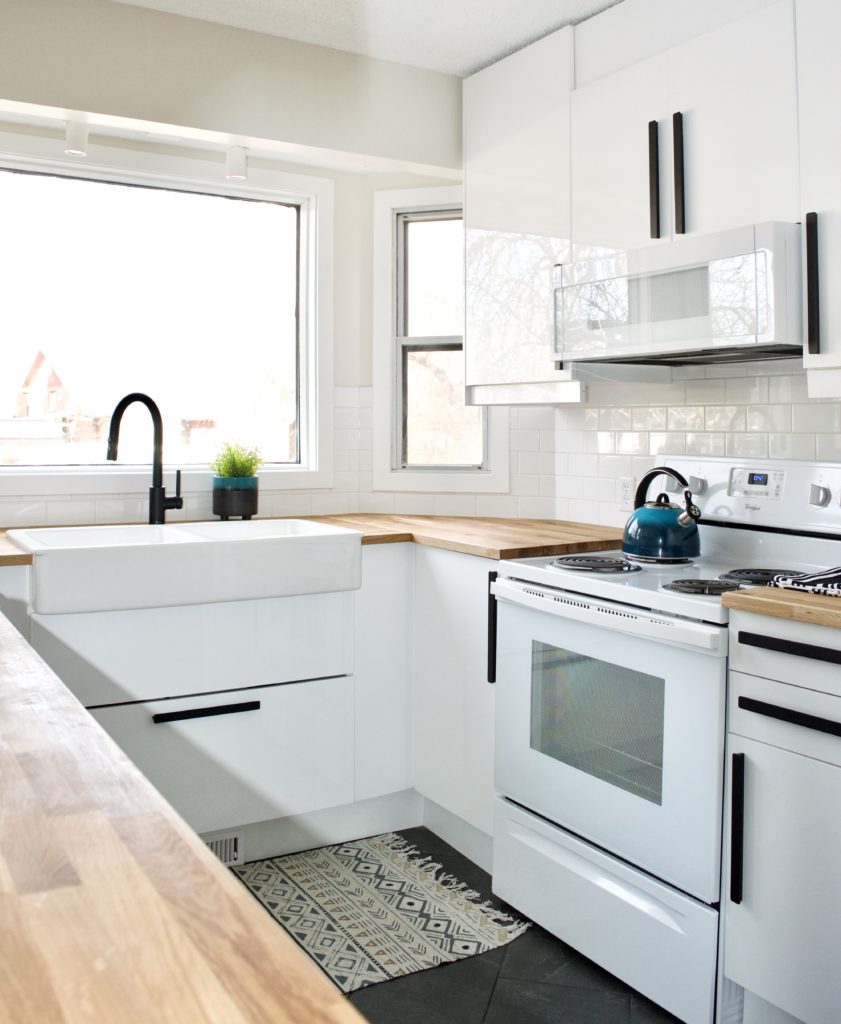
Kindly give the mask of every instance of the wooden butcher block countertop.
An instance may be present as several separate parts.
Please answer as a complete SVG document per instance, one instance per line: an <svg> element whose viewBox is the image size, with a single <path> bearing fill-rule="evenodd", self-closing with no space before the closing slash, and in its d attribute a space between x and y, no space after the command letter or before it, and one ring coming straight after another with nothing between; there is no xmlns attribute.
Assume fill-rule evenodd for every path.
<svg viewBox="0 0 841 1024"><path fill-rule="evenodd" d="M0 615L0 1020L24 1024L193 1024L198 1021L219 1024L360 1024L364 1020L171 808L15 630Z"/></svg>
<svg viewBox="0 0 841 1024"><path fill-rule="evenodd" d="M341 515L309 516L297 517L345 526L363 532L362 544L412 542L495 559L563 554L619 547L623 532L619 528L556 520L400 515L364 513L349 513ZM31 564L31 559L0 531L0 566Z"/></svg>
<svg viewBox="0 0 841 1024"><path fill-rule="evenodd" d="M772 587L756 587L725 593L722 597L722 603L732 609L819 625L841 628L841 598L795 591L788 589Z"/></svg>

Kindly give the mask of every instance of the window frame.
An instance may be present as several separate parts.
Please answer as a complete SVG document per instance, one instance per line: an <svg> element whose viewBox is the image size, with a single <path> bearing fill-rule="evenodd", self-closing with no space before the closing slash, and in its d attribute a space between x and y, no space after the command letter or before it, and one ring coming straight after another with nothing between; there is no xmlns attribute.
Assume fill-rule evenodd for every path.
<svg viewBox="0 0 841 1024"><path fill-rule="evenodd" d="M405 214L430 217L456 211L463 217L463 189L459 185L377 192L374 197L373 368L373 490L502 493L509 491L508 456L508 410L504 407L484 407L484 466L420 467L403 465L402 451L404 435L402 423L405 412L402 365L406 348L428 346L434 348L456 345L464 352L464 336L402 337L404 286L400 271L404 268L397 251L403 240L399 217Z"/></svg>
<svg viewBox="0 0 841 1024"><path fill-rule="evenodd" d="M16 126L0 125L0 167L16 170L237 197L289 203L300 206L299 319L299 426L300 464L270 464L260 467L261 491L325 488L333 485L333 358L332 335L333 269L333 182L329 179L283 171L266 163L249 167L247 182L228 182L224 176L225 150L174 150L143 143L137 148L115 139L112 144L90 143L86 159L63 155L59 138L15 131ZM132 497L148 493L150 464L117 464L105 466L0 466L0 497L64 494L118 494ZM168 475L181 467L183 492L210 491L212 474L209 468L166 462L164 469Z"/></svg>

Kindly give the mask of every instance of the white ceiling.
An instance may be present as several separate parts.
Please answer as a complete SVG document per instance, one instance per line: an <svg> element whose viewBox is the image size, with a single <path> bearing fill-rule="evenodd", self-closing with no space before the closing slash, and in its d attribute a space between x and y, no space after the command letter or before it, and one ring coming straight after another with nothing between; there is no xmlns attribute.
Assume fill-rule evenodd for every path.
<svg viewBox="0 0 841 1024"><path fill-rule="evenodd" d="M228 25L464 77L557 28L580 22L622 0L111 0L117 2Z"/></svg>

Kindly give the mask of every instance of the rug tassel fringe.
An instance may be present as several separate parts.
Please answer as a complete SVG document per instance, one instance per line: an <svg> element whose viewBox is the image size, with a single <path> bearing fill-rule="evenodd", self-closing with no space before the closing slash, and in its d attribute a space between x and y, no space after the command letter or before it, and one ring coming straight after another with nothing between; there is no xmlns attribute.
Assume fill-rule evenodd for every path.
<svg viewBox="0 0 841 1024"><path fill-rule="evenodd" d="M487 900L483 901L479 892L469 888L454 875L443 872L443 865L432 861L432 857L421 855L417 847L399 835L392 833L380 837L384 846L407 857L409 865L429 876L432 881L458 895L468 903L492 916L495 923L500 925L505 932L516 936L527 930L530 924L514 915L506 913L496 908Z"/></svg>

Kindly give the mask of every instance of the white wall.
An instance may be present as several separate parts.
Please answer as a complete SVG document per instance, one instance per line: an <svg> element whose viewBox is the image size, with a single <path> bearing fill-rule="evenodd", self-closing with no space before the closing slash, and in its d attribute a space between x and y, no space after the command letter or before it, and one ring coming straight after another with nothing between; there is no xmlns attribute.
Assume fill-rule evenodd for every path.
<svg viewBox="0 0 841 1024"><path fill-rule="evenodd" d="M461 167L461 79L306 44L104 0L3 0L0 16L0 100L81 111L164 124L455 169Z"/></svg>

